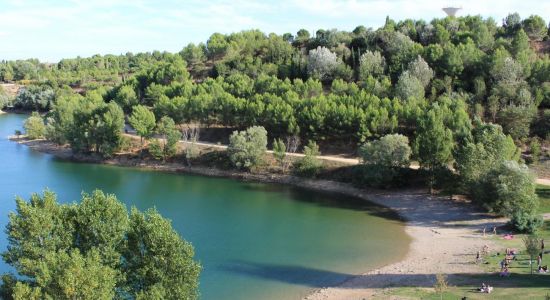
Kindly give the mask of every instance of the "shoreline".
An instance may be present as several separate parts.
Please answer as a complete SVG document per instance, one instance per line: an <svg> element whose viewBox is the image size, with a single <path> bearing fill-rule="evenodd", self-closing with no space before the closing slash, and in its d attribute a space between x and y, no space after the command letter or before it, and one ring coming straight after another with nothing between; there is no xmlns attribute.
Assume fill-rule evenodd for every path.
<svg viewBox="0 0 550 300"><path fill-rule="evenodd" d="M432 287L436 273L453 274L481 273L481 267L475 264L475 255L486 243L493 250L495 245L479 233L484 226L501 225L504 221L475 210L473 206L455 201L451 201L448 197L430 196L426 189L408 189L391 191L371 189L359 189L346 183L317 179L307 179L289 175L266 173L256 174L231 170L222 170L209 167L193 166L189 167L179 163L167 163L129 158L122 155L109 159L102 159L93 156L73 154L67 146L60 146L45 140L29 140L10 137L10 140L26 146L36 151L50 154L60 159L77 162L94 163L167 172L186 173L206 176L230 178L239 180L288 185L323 192L336 193L354 197L386 207L397 213L404 223L405 231L411 238L407 254L398 261L358 275L353 275L338 285L315 290L303 299L360 299L382 295L388 287L413 286L424 288Z"/></svg>

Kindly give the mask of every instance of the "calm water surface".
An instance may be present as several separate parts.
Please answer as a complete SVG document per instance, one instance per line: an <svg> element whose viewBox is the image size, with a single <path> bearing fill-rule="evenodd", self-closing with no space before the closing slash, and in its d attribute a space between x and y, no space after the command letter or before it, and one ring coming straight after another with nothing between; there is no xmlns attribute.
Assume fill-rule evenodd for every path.
<svg viewBox="0 0 550 300"><path fill-rule="evenodd" d="M176 174L170 174L109 166L64 162L7 140L7 136L20 128L25 115L0 114L0 228L6 228L8 212L15 210L14 197L18 195L27 198L33 193L48 188L56 192L60 202L70 202L78 200L81 192L99 189L116 194L128 207L133 206L143 209L155 206L164 216L172 220L174 228L195 247L196 257L203 266L200 282L201 299L297 299L314 289L340 282L350 275L396 260L407 251L409 240L401 223L384 209L338 195L322 194L284 186L241 182L233 180ZM5 233L0 230L0 250L5 250L7 243ZM0 272L11 271L10 267L0 262Z"/></svg>

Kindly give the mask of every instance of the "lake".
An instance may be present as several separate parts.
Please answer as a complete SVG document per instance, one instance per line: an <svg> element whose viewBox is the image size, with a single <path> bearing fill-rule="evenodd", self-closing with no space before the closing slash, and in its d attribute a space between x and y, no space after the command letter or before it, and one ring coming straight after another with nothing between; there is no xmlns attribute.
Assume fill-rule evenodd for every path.
<svg viewBox="0 0 550 300"><path fill-rule="evenodd" d="M404 230L404 226L392 212L361 200L340 195L315 192L287 186L244 182L229 179L204 177L185 174L173 174L119 167L61 161L48 154L42 154L7 139L17 129L21 129L25 115L3 114L0 118L0 248L5 251L7 242L4 230L8 220L8 212L15 209L14 197L18 195L26 199L34 192L42 192L46 187L56 192L60 202L78 201L82 191L90 192L97 188L114 194L129 207L134 206L143 210L154 206L164 216L172 220L173 227L195 247L196 258L203 266L200 281L201 299L298 299L315 289L339 283L348 277L397 260L407 252L410 241ZM11 267L1 261L0 272L12 271Z"/></svg>

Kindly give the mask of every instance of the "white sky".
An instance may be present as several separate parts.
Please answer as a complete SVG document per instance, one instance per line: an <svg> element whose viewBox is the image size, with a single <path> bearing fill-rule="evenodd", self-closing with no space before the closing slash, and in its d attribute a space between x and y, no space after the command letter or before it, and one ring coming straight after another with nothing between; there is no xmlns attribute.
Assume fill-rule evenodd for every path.
<svg viewBox="0 0 550 300"><path fill-rule="evenodd" d="M493 18L499 23L509 12L517 12L524 18L536 13L550 22L550 0L467 0L462 1L396 0L310 0L247 1L243 0L75 0L0 0L0 59L37 58L52 62L64 57L87 56L98 54L136 52L157 50L178 51L190 42L205 42L213 32L228 33L248 29L259 29L265 32L296 33L301 27L313 32L320 28L327 29L336 28L350 31L358 25L376 28L383 25L386 15L397 21L407 18L428 20L446 16L440 8L448 6L463 6L458 15L480 15Z"/></svg>

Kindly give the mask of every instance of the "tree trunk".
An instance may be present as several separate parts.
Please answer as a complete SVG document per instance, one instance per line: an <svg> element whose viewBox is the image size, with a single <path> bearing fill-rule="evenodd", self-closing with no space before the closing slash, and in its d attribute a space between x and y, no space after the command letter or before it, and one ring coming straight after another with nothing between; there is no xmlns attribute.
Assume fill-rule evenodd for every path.
<svg viewBox="0 0 550 300"><path fill-rule="evenodd" d="M143 142L143 138L144 137L140 136L140 142L141 146L140 153L140 158L142 158L143 154L143 149L144 147Z"/></svg>

